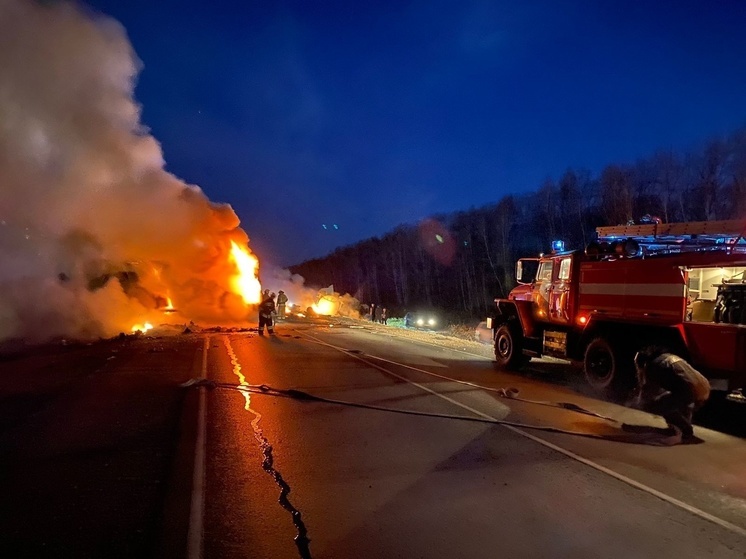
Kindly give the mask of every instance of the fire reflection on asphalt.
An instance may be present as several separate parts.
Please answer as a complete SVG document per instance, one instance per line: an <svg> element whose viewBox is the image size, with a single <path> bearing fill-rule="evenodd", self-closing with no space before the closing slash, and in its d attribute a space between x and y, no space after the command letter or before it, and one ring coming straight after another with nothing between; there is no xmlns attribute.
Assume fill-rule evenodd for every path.
<svg viewBox="0 0 746 559"><path fill-rule="evenodd" d="M274 468L273 449L259 424L263 415L251 407L251 396L249 390L240 390L244 397L245 401L244 409L250 412L254 417L251 423L255 438L259 444L263 455L262 467L274 480L280 489L279 504L291 514L297 533L294 539L297 548L302 559L311 559L310 540L307 535L307 531L300 512L292 504L288 498L291 488L285 481L279 471ZM237 376L240 386L251 386L242 372L241 365L232 347L229 337L225 336L223 340L232 365L232 371Z"/></svg>

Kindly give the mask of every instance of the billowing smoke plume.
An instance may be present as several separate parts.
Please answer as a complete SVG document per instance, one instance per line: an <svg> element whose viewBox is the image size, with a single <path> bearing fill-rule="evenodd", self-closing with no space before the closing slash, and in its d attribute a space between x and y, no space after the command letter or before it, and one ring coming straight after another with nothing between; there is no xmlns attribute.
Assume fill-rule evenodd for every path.
<svg viewBox="0 0 746 559"><path fill-rule="evenodd" d="M237 268L230 258L231 240L248 251L248 241L231 206L211 203L197 186L188 185L165 171L160 146L140 122L140 110L132 94L140 65L121 25L109 18L91 15L68 2L38 3L31 0L3 0L0 4L0 259L0 339L15 337L37 340L58 336L89 337L113 335L142 320L164 321L163 309L170 298L182 318L226 323L247 318L246 304L230 285Z"/></svg>

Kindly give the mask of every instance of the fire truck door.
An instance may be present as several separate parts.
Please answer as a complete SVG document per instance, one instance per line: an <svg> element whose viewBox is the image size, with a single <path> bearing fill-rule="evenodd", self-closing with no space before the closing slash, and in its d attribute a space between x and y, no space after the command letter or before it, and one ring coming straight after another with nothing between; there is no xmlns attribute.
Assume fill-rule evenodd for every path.
<svg viewBox="0 0 746 559"><path fill-rule="evenodd" d="M571 276L571 257L567 256L557 260L556 264L557 272L553 280L549 290L549 318L552 322L561 323L566 323L570 320L569 311L570 280Z"/></svg>
<svg viewBox="0 0 746 559"><path fill-rule="evenodd" d="M553 260L542 260L540 263L533 289L533 298L536 315L541 319L546 319L549 315L549 300L553 279Z"/></svg>

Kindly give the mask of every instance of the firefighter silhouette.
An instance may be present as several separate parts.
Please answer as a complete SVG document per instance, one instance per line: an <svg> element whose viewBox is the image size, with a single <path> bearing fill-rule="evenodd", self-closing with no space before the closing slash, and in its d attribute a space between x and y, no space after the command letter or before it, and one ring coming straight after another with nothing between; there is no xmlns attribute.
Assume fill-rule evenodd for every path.
<svg viewBox="0 0 746 559"><path fill-rule="evenodd" d="M262 301L259 306L259 320L258 331L259 335L264 335L265 326L269 334L274 334L273 325L273 315L275 311L275 293L268 294L269 290L265 290Z"/></svg>
<svg viewBox="0 0 746 559"><path fill-rule="evenodd" d="M635 354L634 363L637 370L639 395L637 399L638 407L646 411L662 416L671 430L679 430L684 439L693 437L692 417L694 412L706 402L710 394L710 385L708 380L681 357L655 348L649 348Z"/></svg>

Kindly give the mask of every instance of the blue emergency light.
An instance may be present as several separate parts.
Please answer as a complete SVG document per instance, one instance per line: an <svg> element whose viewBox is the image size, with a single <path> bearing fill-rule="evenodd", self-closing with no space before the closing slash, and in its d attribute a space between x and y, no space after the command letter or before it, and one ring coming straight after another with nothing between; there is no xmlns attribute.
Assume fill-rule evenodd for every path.
<svg viewBox="0 0 746 559"><path fill-rule="evenodd" d="M565 247L565 245L564 241L560 240L553 240L551 244L552 250L556 252L560 252L564 251Z"/></svg>

